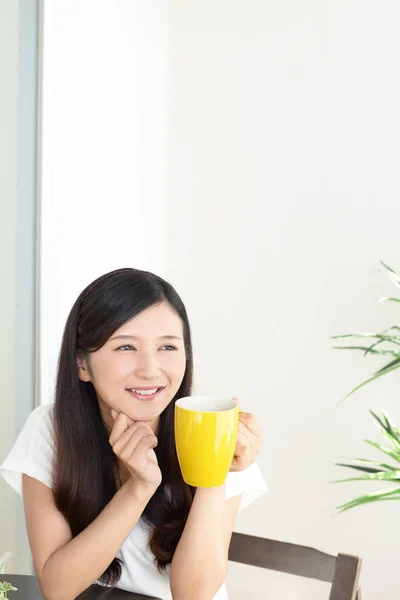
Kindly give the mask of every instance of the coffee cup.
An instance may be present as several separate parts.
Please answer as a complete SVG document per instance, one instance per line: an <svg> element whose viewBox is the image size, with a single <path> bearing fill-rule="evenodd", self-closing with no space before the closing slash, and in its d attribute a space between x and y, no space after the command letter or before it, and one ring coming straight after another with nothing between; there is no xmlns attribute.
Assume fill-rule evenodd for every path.
<svg viewBox="0 0 400 600"><path fill-rule="evenodd" d="M239 416L240 410L238 404L230 398L206 396L188 396L176 401L174 418L176 450L184 481L190 486L210 488L222 485L225 481L233 459L237 440Z"/></svg>

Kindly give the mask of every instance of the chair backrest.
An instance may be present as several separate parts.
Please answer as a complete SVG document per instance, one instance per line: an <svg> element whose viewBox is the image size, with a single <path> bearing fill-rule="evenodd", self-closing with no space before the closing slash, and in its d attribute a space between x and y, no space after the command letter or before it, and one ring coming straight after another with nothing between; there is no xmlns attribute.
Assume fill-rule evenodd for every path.
<svg viewBox="0 0 400 600"><path fill-rule="evenodd" d="M233 532L229 550L229 560L231 561L322 581L332 583L329 600L361 600L361 592L358 587L359 576L362 562L361 558L345 554L333 556L309 547Z"/></svg>

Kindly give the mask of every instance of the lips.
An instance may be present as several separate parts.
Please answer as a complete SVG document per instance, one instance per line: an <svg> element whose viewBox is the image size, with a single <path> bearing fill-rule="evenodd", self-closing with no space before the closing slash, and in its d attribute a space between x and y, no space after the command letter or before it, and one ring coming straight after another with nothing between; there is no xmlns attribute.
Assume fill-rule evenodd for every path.
<svg viewBox="0 0 400 600"><path fill-rule="evenodd" d="M158 388L138 388L128 389L126 390L130 395L139 400L144 401L149 401L155 399L164 388L165 387L160 387ZM151 389L155 389L158 390L154 393L150 394L147 392L153 390ZM139 391L132 391L134 390L141 390ZM140 391L142 391L145 393L140 393Z"/></svg>

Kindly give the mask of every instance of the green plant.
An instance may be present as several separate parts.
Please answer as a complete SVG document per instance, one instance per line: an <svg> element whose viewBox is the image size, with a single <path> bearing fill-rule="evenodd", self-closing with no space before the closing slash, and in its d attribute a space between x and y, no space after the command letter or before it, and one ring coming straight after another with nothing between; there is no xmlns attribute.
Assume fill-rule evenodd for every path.
<svg viewBox="0 0 400 600"><path fill-rule="evenodd" d="M400 431L390 420L387 414L383 412L380 417L371 410L370 412L387 444L386 446L370 440L363 440L368 444L376 448L387 457L393 460L395 464L359 458L354 459L352 464L348 463L337 463L338 466L352 469L361 472L361 476L338 480L334 483L339 483L351 481L377 481L391 484L388 488L369 493L359 497L338 507L338 512L343 512L352 508L369 503L390 500L400 500ZM335 349L363 351L364 356L373 355L388 358L388 362L369 378L350 391L346 398L373 381L400 368L400 327L395 325L378 333L361 333L333 336L332 339L343 340L358 340L357 345L341 346L335 346ZM384 263L380 261L385 273L400 288L400 276ZM381 298L381 301L400 303L400 298L395 297Z"/></svg>
<svg viewBox="0 0 400 600"><path fill-rule="evenodd" d="M8 600L8 595L6 594L10 591L17 591L17 588L14 587L10 584L6 582L1 582L0 580L0 600ZM5 566L4 564L0 564L0 574L3 574L5 571Z"/></svg>

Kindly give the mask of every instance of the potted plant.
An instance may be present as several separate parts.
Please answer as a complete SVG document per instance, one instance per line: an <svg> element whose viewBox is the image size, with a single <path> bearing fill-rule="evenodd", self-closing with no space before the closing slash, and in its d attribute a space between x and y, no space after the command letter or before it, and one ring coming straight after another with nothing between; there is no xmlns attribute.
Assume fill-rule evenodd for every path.
<svg viewBox="0 0 400 600"><path fill-rule="evenodd" d="M10 591L17 591L17 588L16 588L10 584L5 581L1 582L0 580L0 600L8 600L8 595L6 594ZM1 564L0 565L0 574L3 574L5 571L5 564L3 563Z"/></svg>
<svg viewBox="0 0 400 600"><path fill-rule="evenodd" d="M357 476L339 480L335 483L351 481L368 481L387 482L391 484L389 487L368 493L338 507L338 512L343 512L352 508L369 503L393 500L400 500L400 430L383 411L381 416L370 410L383 438L383 443L367 440L363 440L381 452L379 460L374 461L367 459L357 458L351 463L337 463L337 465L357 471ZM333 336L332 339L349 341L351 345L335 346L336 349L363 352L364 356L371 355L387 358L387 363L365 381L355 387L346 397L348 397L369 383L400 368L400 326L395 325L381 332L375 333L368 332ZM394 282L396 286L400 287L400 276L387 265L380 261L385 273ZM400 303L400 298L395 297L381 298L381 301Z"/></svg>

